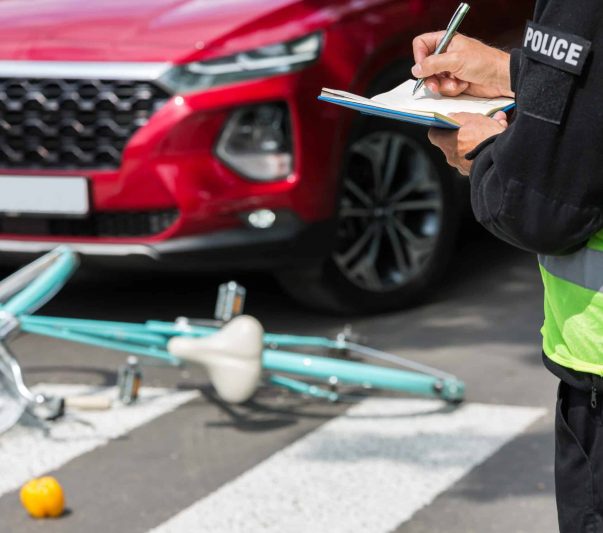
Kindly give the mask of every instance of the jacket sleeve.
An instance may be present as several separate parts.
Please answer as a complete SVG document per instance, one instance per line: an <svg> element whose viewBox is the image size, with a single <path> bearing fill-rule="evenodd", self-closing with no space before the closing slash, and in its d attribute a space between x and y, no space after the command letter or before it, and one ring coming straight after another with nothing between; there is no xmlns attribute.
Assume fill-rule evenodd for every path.
<svg viewBox="0 0 603 533"><path fill-rule="evenodd" d="M521 58L521 50L516 48L511 50L510 55L510 75L511 89L514 93L516 91L517 81L519 74Z"/></svg>
<svg viewBox="0 0 603 533"><path fill-rule="evenodd" d="M600 84L603 80L602 66L593 60L579 76L539 63L514 52L511 57L511 78L517 92L517 107L514 120L506 131L485 141L466 157L474 160L470 175L472 208L478 221L496 236L517 247L540 254L559 255L572 251L603 227L603 110L596 102L600 101Z"/></svg>

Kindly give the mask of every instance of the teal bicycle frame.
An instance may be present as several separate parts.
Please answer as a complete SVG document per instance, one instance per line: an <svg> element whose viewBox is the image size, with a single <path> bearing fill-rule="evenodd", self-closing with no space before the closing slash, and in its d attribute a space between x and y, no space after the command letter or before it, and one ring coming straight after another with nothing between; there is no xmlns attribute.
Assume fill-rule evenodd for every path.
<svg viewBox="0 0 603 533"><path fill-rule="evenodd" d="M193 324L188 321L165 322L151 321L136 323L39 316L31 314L61 289L78 265L77 257L68 247L60 247L27 266L0 283L0 300L5 301L0 307L0 340L7 338L11 331L19 330L25 332L134 354L156 360L169 365L181 365L181 360L167 352L168 341L175 336L204 337L216 333L220 327ZM324 337L265 333L262 368L271 373L283 373L287 376L273 375L268 379L271 384L315 397L336 400L338 393L298 379L298 377L321 381L384 390L405 392L430 397L437 397L450 402L461 402L464 396L464 384L454 376L420 364L343 339L334 340ZM314 355L292 350L304 348L320 349L332 352L352 352L409 368L401 369L364 363L337 358Z"/></svg>

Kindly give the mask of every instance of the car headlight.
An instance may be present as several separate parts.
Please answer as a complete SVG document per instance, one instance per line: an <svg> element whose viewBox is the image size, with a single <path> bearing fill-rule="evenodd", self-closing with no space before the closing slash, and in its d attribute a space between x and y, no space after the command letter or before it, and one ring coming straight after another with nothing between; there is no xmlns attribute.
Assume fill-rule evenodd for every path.
<svg viewBox="0 0 603 533"><path fill-rule="evenodd" d="M288 178L293 169L293 153L289 112L288 107L283 103L269 103L255 105L237 109L231 114L217 143L215 151L218 158L238 173L250 179L261 181L271 181Z"/></svg>
<svg viewBox="0 0 603 533"><path fill-rule="evenodd" d="M317 59L320 53L322 39L320 33L313 33L302 38L278 44L271 45L225 57L201 62L193 62L173 67L162 76L159 81L165 86L176 93L183 93L213 87L220 85L285 73L300 69L308 65Z"/></svg>

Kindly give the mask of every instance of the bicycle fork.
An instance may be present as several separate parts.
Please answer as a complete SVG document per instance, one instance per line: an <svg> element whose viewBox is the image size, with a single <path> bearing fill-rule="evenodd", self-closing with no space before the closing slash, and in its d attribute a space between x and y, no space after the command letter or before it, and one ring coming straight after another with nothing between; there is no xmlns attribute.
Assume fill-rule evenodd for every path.
<svg viewBox="0 0 603 533"><path fill-rule="evenodd" d="M15 356L7 345L7 339L17 333L19 326L18 320L13 316L0 311L0 373L4 377L3 381L22 406L35 417L45 420L52 420L62 415L64 411L64 402L62 398L35 393L25 384L21 367Z"/></svg>

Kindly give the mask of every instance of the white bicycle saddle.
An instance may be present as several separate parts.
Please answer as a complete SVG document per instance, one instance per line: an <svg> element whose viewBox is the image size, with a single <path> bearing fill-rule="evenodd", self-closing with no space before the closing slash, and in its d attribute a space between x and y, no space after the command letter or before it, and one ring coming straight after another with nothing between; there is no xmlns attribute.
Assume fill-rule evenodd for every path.
<svg viewBox="0 0 603 533"><path fill-rule="evenodd" d="M169 342L167 348L171 354L189 362L200 364L207 368L211 382L222 399L231 403L240 403L244 402L253 396L259 384L262 365L263 339L264 330L259 321L249 315L242 315L235 318L214 334L206 337L173 337Z"/></svg>

